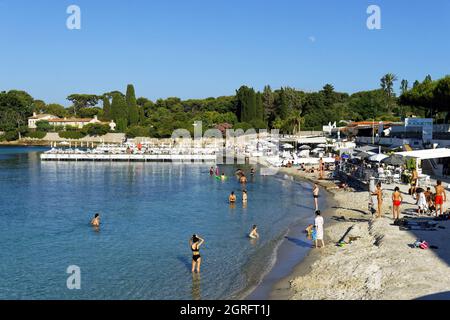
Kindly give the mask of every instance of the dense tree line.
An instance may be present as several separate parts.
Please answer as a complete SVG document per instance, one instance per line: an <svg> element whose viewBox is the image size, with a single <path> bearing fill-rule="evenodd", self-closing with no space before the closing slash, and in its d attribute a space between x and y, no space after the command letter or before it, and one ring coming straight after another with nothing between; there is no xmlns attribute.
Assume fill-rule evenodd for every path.
<svg viewBox="0 0 450 320"><path fill-rule="evenodd" d="M1 139L15 140L28 133L27 120L33 112L53 114L59 117L80 117L84 118L96 116L101 120L106 121L114 120L117 125L117 132L126 132L129 137L140 136L169 137L175 129L184 128L193 133L195 121L203 121L203 131L212 128L235 128L250 129L273 128L280 129L282 133L295 133L301 130L319 130L328 122L373 120L398 121L407 116L433 117L437 123L450 123L450 76L434 81L428 76L421 82L416 80L410 89L408 80L402 79L399 87L401 95L397 98L394 88L397 79L396 75L389 73L381 78L379 89L359 92L352 94L336 92L332 84L326 84L319 92L307 92L288 87L283 87L274 91L270 86L265 86L262 92L256 91L252 88L243 86L237 90L235 95L214 98L182 100L176 97L152 101L144 97L137 98L133 85L128 85L125 94L119 91L108 92L101 95L87 94L71 94L67 98L72 104L69 109L57 104L47 104L41 100L34 100L27 92L15 90L0 93L0 131L6 132Z"/></svg>

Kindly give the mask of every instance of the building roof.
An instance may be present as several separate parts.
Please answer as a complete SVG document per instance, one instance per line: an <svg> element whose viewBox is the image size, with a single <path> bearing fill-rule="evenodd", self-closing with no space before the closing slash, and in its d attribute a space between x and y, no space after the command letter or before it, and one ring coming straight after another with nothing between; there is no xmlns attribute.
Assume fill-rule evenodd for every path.
<svg viewBox="0 0 450 320"><path fill-rule="evenodd" d="M27 118L29 119L41 119L47 117L56 117L56 116L49 114L38 114L32 117Z"/></svg>
<svg viewBox="0 0 450 320"><path fill-rule="evenodd" d="M397 154L406 157L415 158L423 160L430 159L446 158L449 157L450 159L450 149L444 148L439 148L437 149L430 149L418 150L401 152L395 153Z"/></svg>
<svg viewBox="0 0 450 320"><path fill-rule="evenodd" d="M50 122L90 122L95 119L93 118L65 118L67 119L53 118L55 119L51 119L47 120Z"/></svg>

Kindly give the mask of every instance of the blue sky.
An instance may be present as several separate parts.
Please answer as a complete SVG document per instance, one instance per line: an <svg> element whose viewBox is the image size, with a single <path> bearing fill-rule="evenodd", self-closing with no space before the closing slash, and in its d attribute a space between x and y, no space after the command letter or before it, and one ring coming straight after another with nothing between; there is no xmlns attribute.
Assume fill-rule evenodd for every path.
<svg viewBox="0 0 450 320"><path fill-rule="evenodd" d="M428 74L438 78L450 73L450 0L423 1L415 0L341 0L207 0L108 0L0 0L0 90L21 89L27 91L36 98L67 105L66 97L72 93L101 93L114 90L124 91L128 82L135 85L137 95L153 99L177 96L184 98L200 98L233 94L236 89L245 84L261 90L266 83L275 88L290 86L308 91L318 90L326 83L332 83L338 91L352 92L377 88L382 75L391 72L412 82L417 79L421 80ZM382 15L382 30L368 30L366 26L367 15L366 10L370 4L380 5ZM82 11L81 30L66 29L67 7L72 4L78 5Z"/></svg>

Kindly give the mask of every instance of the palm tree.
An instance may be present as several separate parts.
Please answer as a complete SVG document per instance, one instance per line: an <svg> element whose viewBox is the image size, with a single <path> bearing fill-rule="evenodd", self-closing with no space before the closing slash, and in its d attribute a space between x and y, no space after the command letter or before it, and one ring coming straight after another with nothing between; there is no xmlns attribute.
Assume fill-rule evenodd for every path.
<svg viewBox="0 0 450 320"><path fill-rule="evenodd" d="M397 76L395 75L396 74L388 73L381 78L381 87L386 94L388 99L386 103L387 105L388 112L391 112L391 102L393 95L394 97L393 85L394 87L394 82L398 80Z"/></svg>
<svg viewBox="0 0 450 320"><path fill-rule="evenodd" d="M393 91L394 82L398 80L397 76L395 74L389 73L388 73L381 78L381 87L386 93L389 98L391 98L392 97L394 92Z"/></svg>
<svg viewBox="0 0 450 320"><path fill-rule="evenodd" d="M401 87L400 85L401 93L403 94L407 92L409 88L409 85L408 80L404 79L401 82Z"/></svg>

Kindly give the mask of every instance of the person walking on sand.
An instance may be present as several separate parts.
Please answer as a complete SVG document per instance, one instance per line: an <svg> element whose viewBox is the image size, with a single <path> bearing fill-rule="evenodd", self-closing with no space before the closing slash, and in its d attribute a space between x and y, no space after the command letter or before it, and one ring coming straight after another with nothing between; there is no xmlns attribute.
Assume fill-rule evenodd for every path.
<svg viewBox="0 0 450 320"><path fill-rule="evenodd" d="M200 246L204 243L204 239L203 239L199 236L195 234L194 234L190 240L189 239L189 244L192 251L193 256L192 259L192 273L196 272L195 271L196 269L197 273L200 273L200 268L202 259L200 253Z"/></svg>
<svg viewBox="0 0 450 320"><path fill-rule="evenodd" d="M382 213L383 195L381 185L381 184L379 181L376 186L376 189L374 193L371 194L374 196L376 196L377 200L377 214L376 218L380 218L382 217Z"/></svg>
<svg viewBox="0 0 450 320"><path fill-rule="evenodd" d="M324 221L323 216L322 218L320 210L317 210L316 213L315 224L314 222L315 230L316 232L314 241L315 243L315 248L318 248L318 242L320 241L322 245L321 248L325 247L324 240L323 241L324 235L324 228L323 230Z"/></svg>
<svg viewBox="0 0 450 320"><path fill-rule="evenodd" d="M392 195L393 207L393 217L394 221L400 219L400 207L402 203L403 199L401 194L400 191L399 187L395 187L394 191Z"/></svg>
<svg viewBox="0 0 450 320"><path fill-rule="evenodd" d="M318 204L319 192L319 188L317 184L314 184L313 191L313 196L315 205L315 209L316 211L319 210Z"/></svg>
<svg viewBox="0 0 450 320"><path fill-rule="evenodd" d="M438 179L437 184L435 187L436 193L435 198L435 202L436 216L444 214L443 213L443 206L444 204L447 200L446 193L444 188L442 185L442 181ZM439 205L439 209L438 207ZM439 211L439 215L438 213Z"/></svg>

